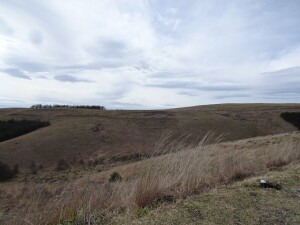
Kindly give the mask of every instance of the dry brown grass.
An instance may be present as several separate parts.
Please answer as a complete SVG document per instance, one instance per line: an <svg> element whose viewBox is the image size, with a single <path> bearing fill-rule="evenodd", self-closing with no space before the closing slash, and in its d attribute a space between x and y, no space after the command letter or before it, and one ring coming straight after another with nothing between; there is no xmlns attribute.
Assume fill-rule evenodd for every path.
<svg viewBox="0 0 300 225"><path fill-rule="evenodd" d="M0 142L0 158L2 162L12 166L19 163L21 173L29 172L30 161L35 161L38 165L42 164L45 171L53 171L59 159L63 159L74 168L82 168L82 161L86 164L93 160L98 159L109 162L105 166L110 167L113 160L127 165L129 159L128 155L144 154L150 151L161 135L171 131L178 135L191 134L190 141L194 143L209 131L214 130L220 134L228 132L227 141L236 140L258 136L277 134L297 130L294 126L280 118L280 112L300 112L300 104L226 104L218 105L202 106L170 110L141 110L137 111L111 110L59 109L0 109L0 119L21 119L50 121L51 126L5 142Z"/></svg>
<svg viewBox="0 0 300 225"><path fill-rule="evenodd" d="M181 142L171 143L168 137L164 139L162 144L158 145L151 158L135 163L133 167L138 170L133 177L129 175L121 181L111 183L107 181L97 180L98 175L90 175L71 183L33 184L7 183L0 188L0 196L6 206L0 207L0 224L16 225L21 224L57 224L68 219L77 221L77 224L106 224L114 213L125 212L138 207L152 206L161 202L172 202L182 199L191 194L201 192L208 189L233 182L255 174L263 173L273 167L287 164L300 158L299 143L290 141L283 142L266 148L241 149L223 149L218 143L212 143L212 137L208 134L196 147L186 146ZM164 154L160 155L162 150ZM126 166L122 169L126 170Z"/></svg>
<svg viewBox="0 0 300 225"><path fill-rule="evenodd" d="M144 167L147 168L146 173L138 179L138 184L136 194L136 204L140 207L144 207L162 199L179 199L191 194L200 192L208 188L211 188L221 184L226 184L267 170L272 167L285 165L300 158L300 152L299 145L290 141L285 142L278 145L269 147L265 149L254 149L247 151L243 149L229 150L225 151L216 144L206 144L212 141L207 135L200 144L196 147L186 149L176 153L172 153L156 158L144 163Z"/></svg>

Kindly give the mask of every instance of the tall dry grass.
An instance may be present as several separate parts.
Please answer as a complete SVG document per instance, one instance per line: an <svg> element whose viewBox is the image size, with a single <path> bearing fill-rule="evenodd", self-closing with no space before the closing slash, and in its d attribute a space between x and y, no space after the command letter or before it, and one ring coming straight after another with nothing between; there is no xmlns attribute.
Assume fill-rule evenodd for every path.
<svg viewBox="0 0 300 225"><path fill-rule="evenodd" d="M196 146L187 146L182 141L172 142L170 137L165 137L157 146L150 158L131 165L136 171L133 176L128 175L121 181L112 183L98 179L98 175L87 176L74 182L67 183L37 184L22 184L14 183L0 188L0 197L7 205L1 208L0 219L0 224L16 225L21 224L58 224L68 220L72 221L76 224L105 224L109 222L110 217L119 212L125 212L138 207L144 207L166 202L173 202L194 193L198 193L216 186L223 185L255 174L262 173L275 166L281 166L300 159L299 143L288 141L267 148L239 149L229 148L224 149L218 144L219 138L215 139L208 135ZM129 166L125 166L120 173L124 174Z"/></svg>

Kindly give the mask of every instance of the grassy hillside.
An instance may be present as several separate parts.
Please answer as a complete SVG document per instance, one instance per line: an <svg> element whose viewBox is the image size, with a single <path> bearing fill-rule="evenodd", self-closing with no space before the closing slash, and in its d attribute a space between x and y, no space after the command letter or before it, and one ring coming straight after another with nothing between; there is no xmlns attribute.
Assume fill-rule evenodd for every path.
<svg viewBox="0 0 300 225"><path fill-rule="evenodd" d="M78 177L79 170L72 170L26 176L22 175L6 183L1 183L0 190L0 222L7 225L36 224L137 224L223 224L223 220L228 224L291 224L299 219L299 199L291 193L290 189L299 187L300 132L294 132L263 137L254 138L216 144L207 139L195 147L184 146L179 143L171 147L170 152L164 155L154 155L149 159L114 167L105 171L91 171ZM264 178L274 183L282 185L283 189L279 190L268 189L260 190L258 181L260 177ZM110 182L109 177L115 172L119 173L123 179L116 182ZM73 176L77 176L75 179L69 179ZM166 150L163 146L161 150Z"/></svg>
<svg viewBox="0 0 300 225"><path fill-rule="evenodd" d="M25 135L0 143L0 160L11 165L19 164L21 171L27 170L32 161L44 168L54 168L58 160L63 159L74 168L81 165L83 159L85 164L89 161L97 159L98 162L106 164L125 161L135 157L137 153L144 153L152 149L160 137L171 132L177 137L183 135L189 136L188 141L195 144L209 131L214 131L218 134L226 134L225 140L235 140L284 132L295 131L295 127L280 118L280 113L287 111L300 111L300 105L294 104L227 104L221 105L200 106L180 109L144 111L107 110L65 109L0 109L0 120L12 119L27 119L49 121L52 125Z"/></svg>
<svg viewBox="0 0 300 225"><path fill-rule="evenodd" d="M295 225L300 223L300 197L295 194L292 190L300 187L300 161L294 164L249 179L209 191L206 193L192 196L176 205L164 204L157 208L152 208L138 209L128 214L122 214L114 218L109 224L152 225L174 224L175 225L186 224L221 225L225 224L262 225L277 225L286 224ZM283 190L265 189L259 188L259 181L261 176L268 178L272 182L283 185Z"/></svg>

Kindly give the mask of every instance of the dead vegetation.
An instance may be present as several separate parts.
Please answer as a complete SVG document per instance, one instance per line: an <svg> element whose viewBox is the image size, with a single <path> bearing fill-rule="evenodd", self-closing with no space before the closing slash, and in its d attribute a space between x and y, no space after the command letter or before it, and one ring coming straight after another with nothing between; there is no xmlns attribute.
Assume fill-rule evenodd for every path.
<svg viewBox="0 0 300 225"><path fill-rule="evenodd" d="M58 160L63 159L72 167L83 168L81 163L72 163L74 158L78 161L82 160L87 163L90 159L102 159L110 166L112 161L124 165L150 151L162 134L170 132L180 135L191 134L190 143L195 143L209 131L213 130L218 134L228 133L225 141L230 141L260 136L271 135L298 130L280 117L280 112L300 112L300 104L225 104L166 110L154 110L150 111L144 110L129 111L125 110L89 110L77 108L22 109L0 109L0 120L7 120L49 121L52 125L0 143L0 158L3 163L12 166L19 163L21 173L32 173L29 167L31 161L35 161L38 165L43 164L43 171L52 171L56 166Z"/></svg>
<svg viewBox="0 0 300 225"><path fill-rule="evenodd" d="M211 135L207 135L197 146L187 146L182 141L170 142L168 137L162 140L150 158L122 167L117 171L123 179L116 179L114 183L108 181L110 172L87 175L76 181L66 183L60 182L38 184L32 183L5 183L0 189L2 203L0 207L0 223L9 225L28 224L62 224L68 220L72 224L107 224L113 215L122 212L128 212L132 209L155 206L163 202L177 202L192 194L198 193L257 174L263 173L275 167L284 165L300 158L299 143L288 139L280 144L270 144L269 147L248 149L240 148L223 148ZM105 181L100 177L106 176ZM131 170L136 172L127 172Z"/></svg>

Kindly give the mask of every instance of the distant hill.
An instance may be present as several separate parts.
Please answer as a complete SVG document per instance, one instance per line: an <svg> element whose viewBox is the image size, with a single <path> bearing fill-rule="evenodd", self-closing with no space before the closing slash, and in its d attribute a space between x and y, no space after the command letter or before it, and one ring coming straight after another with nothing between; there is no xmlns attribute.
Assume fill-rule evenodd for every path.
<svg viewBox="0 0 300 225"><path fill-rule="evenodd" d="M189 136L188 141L196 143L209 131L213 131L219 134L226 134L224 140L233 140L275 134L298 130L294 126L283 120L279 115L283 112L300 112L300 104L224 104L222 105L210 105L164 110L134 110L130 111L124 110L101 110L66 108L40 109L0 109L0 120L21 119L49 121L51 125L13 139L0 143L0 160L10 165L19 164L21 170L28 168L32 160L45 168L54 167L59 160L63 159L75 167L88 160L97 158L101 161L120 161L149 151L163 135L171 133L176 137L184 135Z"/></svg>

